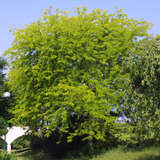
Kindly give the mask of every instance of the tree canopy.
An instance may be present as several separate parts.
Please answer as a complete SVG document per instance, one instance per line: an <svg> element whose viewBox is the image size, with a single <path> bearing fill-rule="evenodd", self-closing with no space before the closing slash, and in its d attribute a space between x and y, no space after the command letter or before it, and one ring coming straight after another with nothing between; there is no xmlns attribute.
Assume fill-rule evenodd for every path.
<svg viewBox="0 0 160 160"><path fill-rule="evenodd" d="M129 73L129 78L125 83L127 87L125 90L125 111L127 116L131 118L131 122L129 123L133 126L133 130L139 142L149 140L159 140L160 136L159 137L160 125L160 97L159 93L160 89L160 42L159 37L155 38L152 37L141 40L135 46L129 59L126 67Z"/></svg>
<svg viewBox="0 0 160 160"><path fill-rule="evenodd" d="M123 78L127 75L122 72L122 62L130 55L130 50L138 37L143 37L147 35L147 31L149 27L148 23L144 21L138 21L130 18L119 10L113 14L109 14L105 11L100 9L94 10L90 13L87 12L86 8L78 9L72 15L65 11L61 12L57 10L54 15L49 10L45 12L41 19L27 26L23 29L15 29L13 33L15 37L12 47L5 52L10 58L9 85L12 91L16 96L16 104L12 110L14 117L12 121L20 124L29 126L33 133L49 135L56 129L63 135L63 133L68 134L68 141L71 141L74 136L82 136L86 139L96 139L105 140L106 132L112 133L115 122L115 117L110 114L110 109L114 107L121 108L120 101L123 93L122 88Z"/></svg>

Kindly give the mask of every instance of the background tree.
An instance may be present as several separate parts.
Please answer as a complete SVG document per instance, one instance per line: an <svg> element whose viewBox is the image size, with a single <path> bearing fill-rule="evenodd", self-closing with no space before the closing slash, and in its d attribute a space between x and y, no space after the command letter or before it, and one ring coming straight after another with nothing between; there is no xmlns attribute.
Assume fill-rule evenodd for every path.
<svg viewBox="0 0 160 160"><path fill-rule="evenodd" d="M159 137L160 127L160 93L159 95L160 89L160 41L158 37L156 38L149 38L142 40L136 44L133 50L129 60L127 62L127 68L130 74L129 78L126 82L125 97L125 112L127 116L131 119L130 124L133 128L132 132L135 134L135 138L139 143L150 140L154 141L159 140L160 136Z"/></svg>
<svg viewBox="0 0 160 160"><path fill-rule="evenodd" d="M76 136L83 136L83 140L88 139L106 140L106 133L112 133L114 131L115 117L110 115L110 109L115 106L120 109L120 98L122 94L121 86L125 75L121 74L123 60L129 56L129 51L132 47L137 37L146 36L146 32L149 27L148 23L144 21L139 21L129 18L119 10L114 14L107 14L107 12L99 9L87 14L86 8L81 9L77 8L78 10L70 15L66 12L57 11L54 15L49 11L44 13L43 17L39 20L29 25L23 29L17 29L13 32L15 39L10 49L6 53L10 58L9 84L11 91L15 93L16 97L16 104L12 111L14 115L12 121L20 124L29 126L33 133L51 135L54 130L58 130L61 135L67 134L68 141L72 141L72 138Z"/></svg>
<svg viewBox="0 0 160 160"><path fill-rule="evenodd" d="M6 98L5 97L4 92L5 94L7 87L6 89L5 81L6 81L5 77L4 70L6 66L6 62L1 56L0 58L0 135L1 135L5 133L6 133L5 122L6 121L7 121L9 117L8 110L8 103Z"/></svg>

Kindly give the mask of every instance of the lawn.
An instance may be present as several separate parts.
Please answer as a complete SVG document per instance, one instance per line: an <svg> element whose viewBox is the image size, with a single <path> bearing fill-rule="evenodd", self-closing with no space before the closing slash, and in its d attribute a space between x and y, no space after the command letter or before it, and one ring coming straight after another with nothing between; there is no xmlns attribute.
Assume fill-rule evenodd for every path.
<svg viewBox="0 0 160 160"><path fill-rule="evenodd" d="M125 151L121 149L115 149L108 151L105 152L99 155L95 156L91 158L90 158L86 156L81 157L77 158L72 157L63 159L64 160L160 160L160 146L156 147L148 147L144 149L140 149L136 150L134 149L126 151ZM16 160L57 160L56 158L50 157L48 156L50 155L46 155L42 152L34 152L29 151L19 154L18 155L18 159Z"/></svg>
<svg viewBox="0 0 160 160"><path fill-rule="evenodd" d="M160 160L160 147L150 147L140 150L134 150L126 151L119 149L112 150L98 156L91 159L92 160Z"/></svg>
<svg viewBox="0 0 160 160"><path fill-rule="evenodd" d="M17 158L18 156L17 160L56 160L54 158L49 156L49 155L43 153L45 152L39 151L35 152L29 151L25 151L27 152L19 153L17 154Z"/></svg>

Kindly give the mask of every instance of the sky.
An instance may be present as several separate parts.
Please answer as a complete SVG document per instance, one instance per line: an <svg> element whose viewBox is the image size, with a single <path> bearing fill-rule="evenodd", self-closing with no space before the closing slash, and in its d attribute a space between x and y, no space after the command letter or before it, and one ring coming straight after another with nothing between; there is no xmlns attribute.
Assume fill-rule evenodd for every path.
<svg viewBox="0 0 160 160"><path fill-rule="evenodd" d="M128 14L128 16L135 19L140 20L143 18L149 22L153 23L154 25L150 31L148 32L151 34L160 34L160 0L0 0L0 21L1 19L0 28L0 55L2 55L10 46L14 38L11 32L9 32L9 27L16 28L24 28L25 24L29 24L39 19L42 15L45 9L49 8L50 5L54 6L53 7L53 13L56 8L59 8L61 10L73 10L77 7L86 6L90 12L93 9L98 9L96 8L104 9L108 11L111 13L115 11L115 7L122 9L124 13Z"/></svg>

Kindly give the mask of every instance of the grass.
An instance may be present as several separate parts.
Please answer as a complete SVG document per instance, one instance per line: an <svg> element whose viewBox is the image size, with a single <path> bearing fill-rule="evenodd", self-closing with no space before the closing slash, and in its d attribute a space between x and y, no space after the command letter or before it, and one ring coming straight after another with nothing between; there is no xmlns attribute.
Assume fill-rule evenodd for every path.
<svg viewBox="0 0 160 160"><path fill-rule="evenodd" d="M96 157L92 158L92 160L160 160L160 146L158 147L148 147L144 149L138 150L133 150L125 151L121 149L117 149L109 151Z"/></svg>
<svg viewBox="0 0 160 160"><path fill-rule="evenodd" d="M42 151L38 151L34 152L30 151L24 151L26 152L18 153L17 156L17 160L54 160L52 157L46 154Z"/></svg>
<svg viewBox="0 0 160 160"><path fill-rule="evenodd" d="M91 158L90 158L86 156L79 157L77 158L71 157L67 159L68 158L60 159L63 160L160 160L160 146L156 146L158 147L149 147L139 150L132 149L132 150L125 151L122 149L115 149L108 151L107 151L102 154L95 156ZM55 158L51 157L48 155L46 155L42 152L34 152L29 151L22 153L18 155L18 159L16 160L58 160Z"/></svg>

